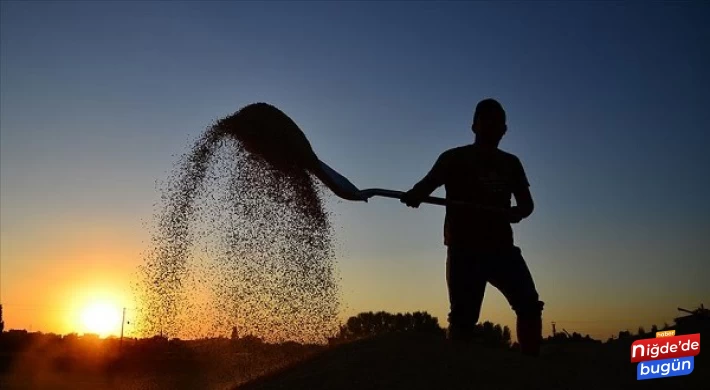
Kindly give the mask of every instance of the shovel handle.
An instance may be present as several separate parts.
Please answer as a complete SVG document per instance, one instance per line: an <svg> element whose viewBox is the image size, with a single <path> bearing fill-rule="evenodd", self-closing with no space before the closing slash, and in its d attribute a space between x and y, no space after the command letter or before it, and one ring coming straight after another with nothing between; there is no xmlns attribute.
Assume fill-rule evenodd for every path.
<svg viewBox="0 0 710 390"><path fill-rule="evenodd" d="M405 192L392 190L382 189L366 189L360 191L361 196L362 195L369 200L370 197L377 196L398 199L400 199L404 196ZM426 203L445 206L451 202L443 198L437 197L433 197L429 196L423 199L422 203Z"/></svg>
<svg viewBox="0 0 710 390"><path fill-rule="evenodd" d="M448 200L444 198L428 196L423 199L422 203L432 204L445 206L448 205L465 206L487 211L504 213L508 211L503 209L482 206L467 202ZM392 190L373 188L375 189L366 189L359 192L362 197L366 200L374 196L386 197L389 198L400 199L404 196L405 192Z"/></svg>

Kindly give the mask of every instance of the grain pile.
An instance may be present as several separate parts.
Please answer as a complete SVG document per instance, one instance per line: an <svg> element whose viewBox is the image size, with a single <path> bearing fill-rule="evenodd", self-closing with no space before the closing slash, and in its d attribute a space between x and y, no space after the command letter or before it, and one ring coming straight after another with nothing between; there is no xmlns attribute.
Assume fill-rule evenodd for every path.
<svg viewBox="0 0 710 390"><path fill-rule="evenodd" d="M336 331L339 297L332 230L323 200L324 192L303 168L286 160L276 161L275 156L293 157L304 150L288 150L290 133L278 126L296 126L283 113L268 105L246 107L265 109L269 119L248 117L245 109L218 121L204 132L187 154L182 157L163 189L160 207L154 219L151 246L140 269L138 286L140 313L136 324L142 334L187 338L211 336L227 336L235 326L241 336L251 334L268 340L321 341Z"/></svg>

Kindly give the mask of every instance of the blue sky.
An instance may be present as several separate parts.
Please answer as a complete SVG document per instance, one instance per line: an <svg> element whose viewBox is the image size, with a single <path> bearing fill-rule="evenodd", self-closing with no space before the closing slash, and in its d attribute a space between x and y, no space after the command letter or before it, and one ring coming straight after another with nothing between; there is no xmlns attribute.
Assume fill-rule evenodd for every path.
<svg viewBox="0 0 710 390"><path fill-rule="evenodd" d="M519 156L526 169L537 208L533 216L514 229L547 306L545 318L602 337L622 328L671 320L678 305L694 306L710 297L705 241L710 234L706 146L710 140L710 26L710 6L702 2L643 3L637 2L439 2L2 2L0 12L0 159L2 299L9 308L28 304L25 292L39 270L65 268L67 233L91 230L108 243L121 242L123 259L88 256L74 266L116 270L126 284L147 240L143 222L151 217L156 196L155 180L164 180L177 158L207 125L251 102L267 101L281 108L301 126L320 157L359 186L406 190L424 174L443 150L473 141L469 125L477 100L497 97L508 111L509 132L500 147ZM342 254L339 260L348 313L364 310L429 310L443 321L447 310L442 235L443 210L435 205L409 210L394 200L378 199L368 204L333 202ZM513 316L501 295L490 290L482 317L512 325ZM30 315L17 316L15 325L23 327Z"/></svg>

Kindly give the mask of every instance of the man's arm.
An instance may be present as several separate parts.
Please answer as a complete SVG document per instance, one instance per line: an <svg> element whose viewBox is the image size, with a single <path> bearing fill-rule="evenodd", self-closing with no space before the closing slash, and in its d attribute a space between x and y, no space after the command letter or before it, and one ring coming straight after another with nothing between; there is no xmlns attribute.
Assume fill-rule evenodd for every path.
<svg viewBox="0 0 710 390"><path fill-rule="evenodd" d="M510 213L510 223L517 223L531 215L534 209L534 204L531 193L528 187L524 187L519 189L513 193L516 201L516 206L512 207Z"/></svg>
<svg viewBox="0 0 710 390"><path fill-rule="evenodd" d="M513 195L515 198L516 206L512 207L510 211L509 219L511 223L517 223L531 215L534 209L534 204L529 187L529 182L521 162L516 158L514 163L513 188Z"/></svg>
<svg viewBox="0 0 710 390"><path fill-rule="evenodd" d="M404 196L401 198L401 202L406 204L407 206L416 208L420 205L424 198L428 196L445 182L446 159L445 154L441 154L432 168L423 179L414 185L413 188L406 192Z"/></svg>

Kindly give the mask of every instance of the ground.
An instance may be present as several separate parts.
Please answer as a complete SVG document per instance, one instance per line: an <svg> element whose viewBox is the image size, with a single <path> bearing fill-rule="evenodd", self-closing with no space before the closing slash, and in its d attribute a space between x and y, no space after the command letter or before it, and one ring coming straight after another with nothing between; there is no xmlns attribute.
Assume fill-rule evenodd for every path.
<svg viewBox="0 0 710 390"><path fill-rule="evenodd" d="M689 376L636 381L636 364L631 364L628 349L598 344L574 344L547 346L540 358L527 358L513 351L474 346L456 347L435 336L401 334L359 342L334 348L299 364L241 386L239 390L272 389L525 389L670 389L703 388L710 382L710 367L696 358L696 367Z"/></svg>
<svg viewBox="0 0 710 390"><path fill-rule="evenodd" d="M631 364L629 346L583 343L546 345L540 358L524 357L515 351L478 345L452 346L441 336L411 333L388 335L327 348L301 351L297 348L275 347L256 353L229 352L229 348L183 349L169 355L155 353L144 356L126 354L110 365L91 369L90 364L97 361L96 357L80 354L81 361L54 359L42 353L26 354L16 360L11 369L0 374L0 389L232 389L236 390L279 389L509 389L676 389L708 388L710 381L710 360L697 355L695 370L689 376L636 381L636 364Z"/></svg>

